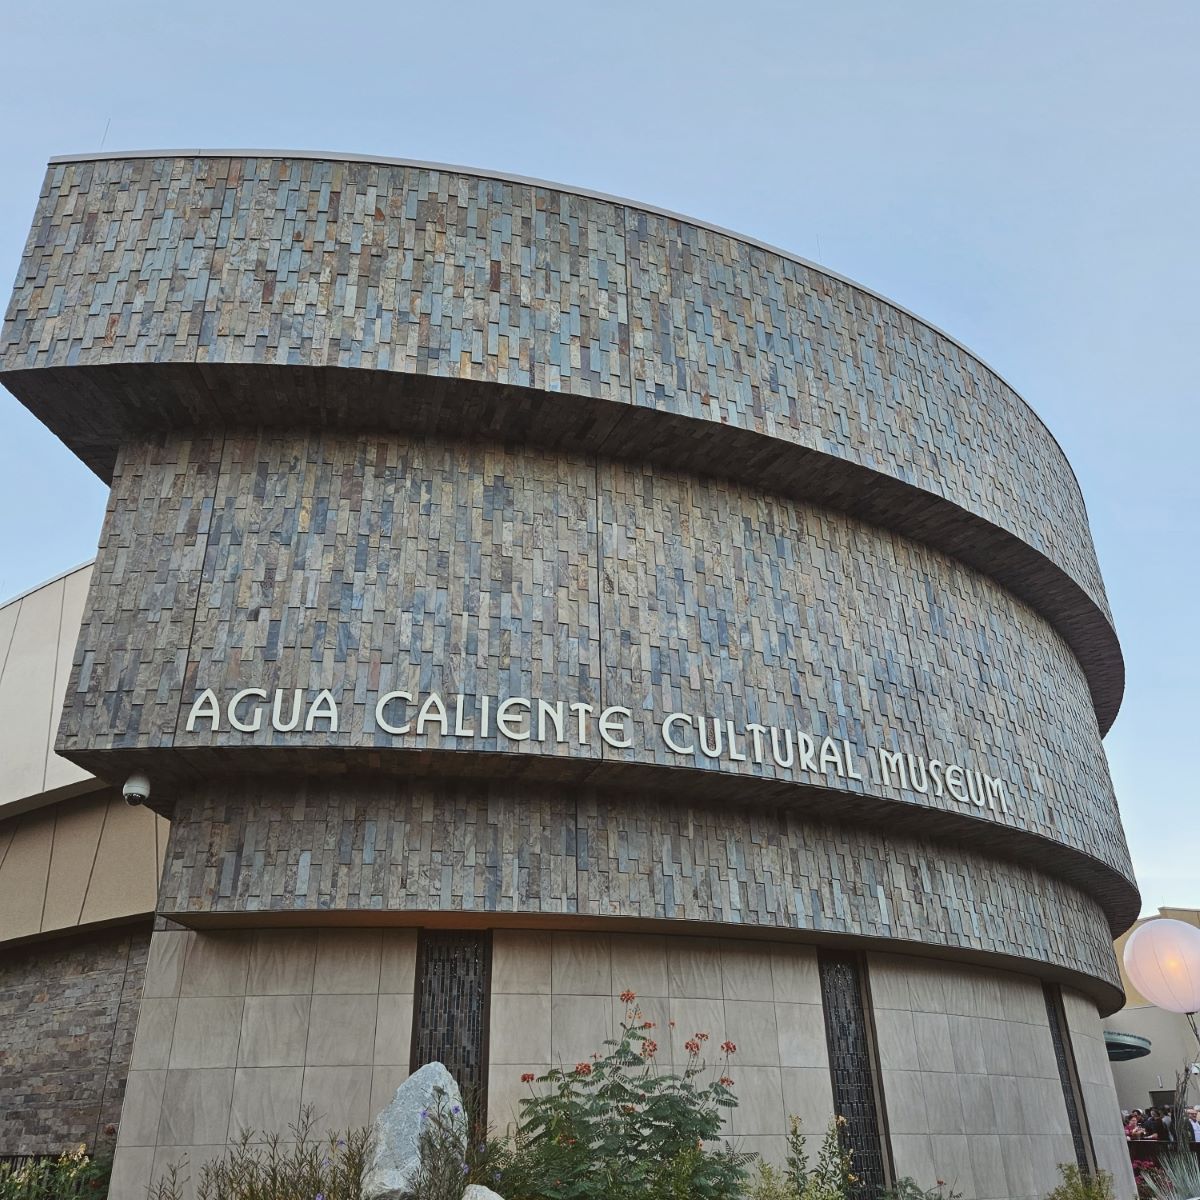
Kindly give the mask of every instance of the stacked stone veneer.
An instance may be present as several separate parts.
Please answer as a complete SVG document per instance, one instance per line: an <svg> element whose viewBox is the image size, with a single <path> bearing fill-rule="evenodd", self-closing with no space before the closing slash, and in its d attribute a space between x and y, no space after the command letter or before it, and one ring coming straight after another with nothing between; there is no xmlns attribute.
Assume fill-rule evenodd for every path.
<svg viewBox="0 0 1200 1200"><path fill-rule="evenodd" d="M508 384L615 400L757 429L889 472L987 516L1059 562L1102 604L1103 590L1077 485L1063 456L1029 407L993 373L948 339L885 301L791 258L676 218L563 190L414 166L275 158L165 156L52 164L8 312L2 353L5 370L157 361L341 366Z"/></svg>
<svg viewBox="0 0 1200 1200"><path fill-rule="evenodd" d="M0 380L113 486L57 747L109 783L144 768L173 824L157 906L181 925L156 934L122 1126L114 1197L136 1196L171 1160L216 1155L243 1122L276 1127L306 1099L362 1122L407 1068L404 998L413 996L409 924L496 930L491 1059L495 1071L541 1066L583 1043L585 1013L610 1030L618 975L637 965L648 1004L741 1025L746 1108L733 1127L776 1157L790 1104L819 1123L830 1083L818 1036L811 941L948 960L871 959L882 1089L900 1173L949 1175L972 1200L1041 1196L1071 1149L1061 1080L1052 1079L1040 983L966 965L1020 966L1081 989L1067 1001L1085 1105L1107 1162L1118 1163L1114 1100L1095 1061L1093 1003L1117 1003L1110 935L1139 905L1100 741L1120 702L1122 668L1078 488L1057 445L1021 400L967 351L889 303L773 250L622 202L433 167L272 157L163 155L51 165L0 343ZM656 723L673 710L843 739L864 763L881 748L974 767L1006 780L1008 812L902 789L878 777L790 776L765 764L668 756ZM630 748L400 735L375 728L374 697L392 689L626 706L635 727ZM332 691L341 725L288 734L186 730L186 710L204 687L225 698L246 687ZM787 942L738 947L734 931ZM1029 1114L1012 1111L1013 1088L1031 1096ZM549 1006L548 1026L513 1024Z"/></svg>
<svg viewBox="0 0 1200 1200"><path fill-rule="evenodd" d="M528 696L628 706L635 716L632 749L562 744L557 753L574 761L709 767L758 779L789 778L769 765L670 756L656 735L656 722L673 710L791 727L848 740L862 756L878 746L976 766L1007 781L1013 812L986 814L988 825L1033 833L1104 863L1118 888L1131 871L1086 683L1070 651L1044 620L989 579L930 549L833 512L738 486L548 452L414 439L229 433L223 438L173 439L127 447L118 466L64 713L60 747L99 765L104 750L252 746L385 749L398 764L397 742L375 726L374 700L382 690ZM243 687L332 689L341 711L340 731L246 734L185 729L188 709L203 686L226 696ZM943 798L830 773L816 783L976 820L974 808ZM436 730L402 740L409 749L546 750L546 744L441 737Z"/></svg>
<svg viewBox="0 0 1200 1200"><path fill-rule="evenodd" d="M52 164L9 308L0 354L6 384L107 478L120 444L148 430L247 423L382 427L448 420L534 440L591 401L568 435L573 442L636 455L655 442L654 422L641 424L633 447L618 414L659 414L678 455L709 433L711 469L754 478L781 447L798 451L776 474L787 487L812 474L819 492L943 545L949 541L1045 607L1086 662L1106 728L1120 699L1122 671L1079 489L1059 448L1029 408L994 373L942 334L859 287L731 235L625 204L548 187L401 164L258 157L148 157ZM440 386L427 396L408 390L372 400L310 370L329 367ZM499 388L467 408L462 387ZM514 416L514 390L537 399Z"/></svg>
<svg viewBox="0 0 1200 1200"><path fill-rule="evenodd" d="M7 948L0 955L0 1151L8 1155L57 1155L81 1145L113 1144L104 1129L119 1122L150 937L149 922L134 928L92 932L87 935Z"/></svg>
<svg viewBox="0 0 1200 1200"><path fill-rule="evenodd" d="M359 776L351 780L229 781L179 793L158 910L181 921L200 914L323 914L335 909L416 921L420 912L454 913L473 923L520 915L565 919L636 918L894 939L957 951L993 953L1059 967L1113 988L1118 987L1106 923L1096 902L1070 886L1018 864L932 842L809 821L775 809L742 809L639 797L637 802L592 789L406 782Z"/></svg>

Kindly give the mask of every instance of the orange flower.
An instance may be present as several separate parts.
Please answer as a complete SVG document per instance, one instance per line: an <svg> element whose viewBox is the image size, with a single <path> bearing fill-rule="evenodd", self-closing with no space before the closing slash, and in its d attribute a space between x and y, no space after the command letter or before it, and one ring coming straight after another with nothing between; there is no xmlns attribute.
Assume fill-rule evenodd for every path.
<svg viewBox="0 0 1200 1200"><path fill-rule="evenodd" d="M584 1076L589 1076L592 1072L593 1069L591 1064L586 1062L581 1062L576 1064L575 1072L577 1075Z"/></svg>
<svg viewBox="0 0 1200 1200"><path fill-rule="evenodd" d="M620 994L620 998L623 1003L628 1004L632 1003L636 998L636 993L631 990L625 990Z"/></svg>
<svg viewBox="0 0 1200 1200"><path fill-rule="evenodd" d="M730 1055L736 1053L737 1046L731 1041L728 1040L721 1044L721 1049L725 1054Z"/></svg>

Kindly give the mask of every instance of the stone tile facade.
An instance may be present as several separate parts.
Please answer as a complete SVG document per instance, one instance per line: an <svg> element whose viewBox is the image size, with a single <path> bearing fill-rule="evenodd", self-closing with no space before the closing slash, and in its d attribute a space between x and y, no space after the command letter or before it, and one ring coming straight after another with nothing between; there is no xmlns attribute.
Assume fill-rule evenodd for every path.
<svg viewBox="0 0 1200 1200"><path fill-rule="evenodd" d="M1116 1004L1116 970L1106 924L1096 903L1067 884L1019 865L933 842L810 821L776 809L721 807L639 796L636 804L593 789L356 778L350 783L319 779L233 782L178 795L158 912L182 922L203 914L326 913L332 909L362 913L457 913L478 920L491 913L564 918L665 920L882 938L1055 965L1087 979Z"/></svg>
<svg viewBox="0 0 1200 1200"><path fill-rule="evenodd" d="M1012 812L987 812L877 779L840 778L832 768L807 782L835 790L847 815L859 798L881 797L976 829L962 835L987 839L1029 832L1078 854L1033 849L1060 870L1076 862L1111 912L1121 914L1133 901L1128 858L1085 679L1070 651L1042 618L985 577L926 547L829 511L726 483L536 450L422 439L230 433L222 438L170 439L125 448L114 483L60 734L62 751L100 770L107 750L259 746L370 751L406 770L395 747L558 754L566 771L602 761L734 773L749 783L796 778L771 764L673 756L655 735L657 721L677 710L843 738L865 757L876 746L979 767L1006 780ZM391 689L500 697L513 695L628 706L635 730L632 749L484 739L467 743L432 729L397 742L375 725L374 698ZM204 687L226 696L252 685L333 692L341 713L339 731L187 731L188 707ZM156 772L189 760L177 755L152 760Z"/></svg>
<svg viewBox="0 0 1200 1200"><path fill-rule="evenodd" d="M289 1143L304 1106L313 1108L313 1136L368 1124L409 1074L416 940L414 930L302 929L202 933L170 928L154 932L120 1128L111 1194L114 1200L135 1200L172 1165L180 1165L189 1195L200 1167L248 1129L258 1138L274 1135Z"/></svg>
<svg viewBox="0 0 1200 1200"><path fill-rule="evenodd" d="M120 1116L150 937L149 923L7 948L0 955L0 1155L56 1155L85 1143L91 1149Z"/></svg>
<svg viewBox="0 0 1200 1200"><path fill-rule="evenodd" d="M577 447L645 458L663 432L685 459L691 442L711 440L707 468L757 481L779 447L794 450L780 481L820 474L816 495L964 554L1043 607L1085 661L1106 729L1119 702L1123 673L1078 486L1059 448L1033 413L995 374L948 338L876 296L801 262L725 233L630 205L544 186L392 163L317 161L307 158L164 156L51 164L10 305L0 350L5 383L107 478L120 444L165 428L246 424L385 427L398 421L429 425L443 408L455 423L523 441L539 441L549 425ZM405 390L367 398L363 381L379 375ZM335 381L319 372L352 367Z"/></svg>

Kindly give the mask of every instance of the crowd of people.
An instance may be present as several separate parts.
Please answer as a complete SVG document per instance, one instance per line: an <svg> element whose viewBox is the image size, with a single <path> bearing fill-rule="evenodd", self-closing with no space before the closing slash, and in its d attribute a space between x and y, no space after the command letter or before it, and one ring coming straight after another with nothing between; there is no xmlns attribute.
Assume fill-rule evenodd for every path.
<svg viewBox="0 0 1200 1200"><path fill-rule="evenodd" d="M1182 1118L1177 1122L1170 1109L1153 1107L1145 1110L1135 1109L1123 1113L1124 1126L1127 1139L1131 1141L1142 1140L1200 1145L1200 1109L1193 1107L1184 1108Z"/></svg>

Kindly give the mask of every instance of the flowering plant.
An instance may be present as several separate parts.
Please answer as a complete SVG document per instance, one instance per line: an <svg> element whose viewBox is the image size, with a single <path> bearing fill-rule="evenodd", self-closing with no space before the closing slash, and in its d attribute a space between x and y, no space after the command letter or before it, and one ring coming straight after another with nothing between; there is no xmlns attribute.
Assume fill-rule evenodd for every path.
<svg viewBox="0 0 1200 1200"><path fill-rule="evenodd" d="M698 1032L684 1042L685 1061L679 1073L659 1069L660 1050L652 1023L644 1019L632 991L620 995L627 1007L619 1038L603 1042L607 1050L569 1068L554 1068L534 1080L527 1072L521 1079L531 1085L531 1096L521 1101L521 1116L514 1146L502 1170L500 1191L511 1200L644 1200L652 1199L718 1200L740 1193L749 1156L713 1146L721 1132L724 1114L736 1106L729 1063L737 1047L727 1041L721 1047L721 1065L717 1077L702 1081L709 1068L702 1054L710 1035Z"/></svg>
<svg viewBox="0 0 1200 1200"><path fill-rule="evenodd" d="M0 1200L60 1200L67 1197L103 1196L107 1194L112 1162L111 1148L107 1147L90 1156L85 1145L80 1145L73 1151L67 1152L56 1158L34 1158L22 1164L0 1163Z"/></svg>

